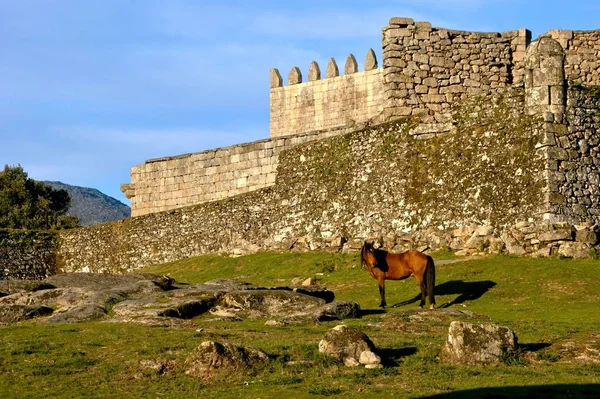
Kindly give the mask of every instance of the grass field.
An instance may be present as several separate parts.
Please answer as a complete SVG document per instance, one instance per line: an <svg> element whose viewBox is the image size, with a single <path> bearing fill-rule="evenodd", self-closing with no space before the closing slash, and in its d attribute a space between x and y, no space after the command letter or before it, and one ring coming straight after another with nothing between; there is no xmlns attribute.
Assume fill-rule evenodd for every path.
<svg viewBox="0 0 600 399"><path fill-rule="evenodd" d="M387 367L381 370L350 369L320 355L316 346L325 332L340 322L315 323L266 327L264 319L236 322L212 321L205 315L194 320L195 328L160 328L133 324L91 323L51 326L29 322L0 328L0 398L214 398L421 397L457 398L472 397L600 397L600 262L591 260L541 259L494 257L437 265L437 303L444 311L417 311L418 288L413 280L386 283L388 305L403 304L380 312L376 309L379 299L376 283L359 265L358 254L304 253L262 253L238 258L208 256L188 259L143 270L170 275L179 281L193 283L219 278L233 278L261 285L284 285L295 277L316 277L320 283L335 291L337 299L357 301L366 313L362 318L343 321L362 330L376 343ZM490 321L512 328L518 335L524 356L508 357L502 365L485 367L447 365L439 359L450 322L456 319L474 322ZM216 376L209 381L186 376L179 365L195 347L206 339L261 348L271 356L268 365L247 374ZM163 374L141 366L142 362L156 360L170 365Z"/></svg>

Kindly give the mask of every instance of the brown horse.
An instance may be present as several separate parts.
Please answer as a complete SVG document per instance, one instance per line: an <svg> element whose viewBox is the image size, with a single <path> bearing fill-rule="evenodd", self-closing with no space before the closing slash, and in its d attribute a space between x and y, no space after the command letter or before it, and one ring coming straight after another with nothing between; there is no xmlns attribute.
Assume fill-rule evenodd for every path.
<svg viewBox="0 0 600 399"><path fill-rule="evenodd" d="M385 295L385 280L401 280L409 277L414 276L421 291L421 299L419 307L423 307L426 302L426 297L429 297L430 309L433 309L435 305L434 290L435 282L435 268L433 260L431 257L418 251L413 250L398 254L374 248L373 244L365 242L361 249L361 263L366 266L372 277L376 279L378 282L381 299L380 307L384 308L386 306Z"/></svg>

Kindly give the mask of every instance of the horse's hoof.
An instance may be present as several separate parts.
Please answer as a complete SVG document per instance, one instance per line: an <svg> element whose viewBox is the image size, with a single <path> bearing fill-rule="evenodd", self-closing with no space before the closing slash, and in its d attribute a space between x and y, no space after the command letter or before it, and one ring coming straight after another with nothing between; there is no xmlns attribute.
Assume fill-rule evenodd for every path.
<svg viewBox="0 0 600 399"><path fill-rule="evenodd" d="M431 310L435 309L435 305L430 305L429 309Z"/></svg>

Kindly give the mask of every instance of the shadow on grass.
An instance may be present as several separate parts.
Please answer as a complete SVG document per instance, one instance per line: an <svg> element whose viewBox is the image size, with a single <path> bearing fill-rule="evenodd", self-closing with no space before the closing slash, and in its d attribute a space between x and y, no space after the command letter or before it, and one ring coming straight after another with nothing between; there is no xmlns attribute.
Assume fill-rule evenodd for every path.
<svg viewBox="0 0 600 399"><path fill-rule="evenodd" d="M464 303L466 301L472 301L477 299L484 295L487 291L496 285L495 282L488 280L471 282L467 282L460 280L451 281L445 282L435 287L434 295L459 295L453 301L437 306L440 308L447 308L453 305ZM392 307L399 307L414 303L420 300L421 295L419 294L408 300L394 304Z"/></svg>
<svg viewBox="0 0 600 399"><path fill-rule="evenodd" d="M414 355L417 351L417 347L405 347L407 348L393 349L378 348L377 351L380 356L382 360L382 365L385 367L398 367L399 365L398 361L402 358Z"/></svg>
<svg viewBox="0 0 600 399"><path fill-rule="evenodd" d="M382 314L386 313L385 309L361 309L360 312L361 316L374 315L378 314Z"/></svg>
<svg viewBox="0 0 600 399"><path fill-rule="evenodd" d="M489 398L499 399L510 398L548 398L552 399L565 398L598 398L600 391L600 384L585 384L581 385L569 384L567 385L552 385L518 386L486 388L458 391L424 397L422 398L451 399L457 399L470 398L474 399L481 398Z"/></svg>
<svg viewBox="0 0 600 399"><path fill-rule="evenodd" d="M547 348L551 346L551 344L549 343L533 343L523 344L519 343L518 346L519 349L526 352L537 352Z"/></svg>

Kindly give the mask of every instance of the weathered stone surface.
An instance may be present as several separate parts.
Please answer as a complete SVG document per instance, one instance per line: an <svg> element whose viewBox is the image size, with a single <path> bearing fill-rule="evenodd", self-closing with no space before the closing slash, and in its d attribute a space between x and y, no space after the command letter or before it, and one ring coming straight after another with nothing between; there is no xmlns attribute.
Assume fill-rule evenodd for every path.
<svg viewBox="0 0 600 399"><path fill-rule="evenodd" d="M359 304L355 302L349 301L335 301L322 306L322 307L317 310L316 314L316 318L318 321L337 320L341 320L351 318L361 318L361 310Z"/></svg>
<svg viewBox="0 0 600 399"><path fill-rule="evenodd" d="M34 231L30 230L24 231L18 231L0 229L0 280L16 279L20 280L25 279L36 280L40 280L57 272L57 260L55 253L58 242L56 232L46 231Z"/></svg>
<svg viewBox="0 0 600 399"><path fill-rule="evenodd" d="M334 58L330 58L330 59L327 66L326 73L326 78L331 78L339 76L339 70L336 62Z"/></svg>
<svg viewBox="0 0 600 399"><path fill-rule="evenodd" d="M281 317L300 312L305 312L312 309L316 309L325 304L324 300L319 298L290 291L282 290L253 290L251 291L235 291L226 293L217 300L217 306L224 308L242 315L253 318L266 317Z"/></svg>
<svg viewBox="0 0 600 399"><path fill-rule="evenodd" d="M578 242L592 246L598 244L598 237L597 232L591 229L581 229L583 230L578 230L576 233L575 240Z"/></svg>
<svg viewBox="0 0 600 399"><path fill-rule="evenodd" d="M0 297L17 293L36 291L42 289L55 288L54 286L35 280L0 280Z"/></svg>
<svg viewBox="0 0 600 399"><path fill-rule="evenodd" d="M270 70L270 87L271 89L276 88L283 87L283 80L281 75L278 69L274 68ZM124 192L129 191L130 195L133 187L126 187L124 191ZM123 187L122 190L123 192Z"/></svg>
<svg viewBox="0 0 600 399"><path fill-rule="evenodd" d="M359 363L363 365L370 365L379 364L381 363L381 359L378 355L371 351L362 351L359 358Z"/></svg>
<svg viewBox="0 0 600 399"><path fill-rule="evenodd" d="M239 372L264 365L268 360L268 355L260 349L248 347L240 347L234 346L228 343L222 343L211 341L205 341L200 344L188 357L185 361L183 366L186 374L201 377L208 377L214 373L221 372L226 373Z"/></svg>
<svg viewBox="0 0 600 399"><path fill-rule="evenodd" d="M349 357L358 360L362 351L375 351L375 346L367 335L359 330L343 325L338 325L328 331L323 339L319 343L319 352L336 358L341 361Z"/></svg>
<svg viewBox="0 0 600 399"><path fill-rule="evenodd" d="M580 242L567 242L561 244L558 250L558 254L562 256L570 258L583 259L589 257L590 249L590 245Z"/></svg>
<svg viewBox="0 0 600 399"><path fill-rule="evenodd" d="M308 77L308 81L310 82L314 81L322 79L321 78L321 72L318 64L316 61L312 61L309 67Z"/></svg>
<svg viewBox="0 0 600 399"><path fill-rule="evenodd" d="M521 256L527 253L522 244L521 244L508 233L504 233L501 237L505 245L506 251L511 255Z"/></svg>
<svg viewBox="0 0 600 399"><path fill-rule="evenodd" d="M375 69L377 69L378 65L377 59L374 51L371 47L367 53L364 64L364 69L365 71L369 71Z"/></svg>
<svg viewBox="0 0 600 399"><path fill-rule="evenodd" d="M414 19L410 18L402 17L394 17L389 20L389 24L392 25L406 26L414 23Z"/></svg>
<svg viewBox="0 0 600 399"><path fill-rule="evenodd" d="M299 68L295 66L291 70L288 76L288 85L295 85L301 83L302 83L302 74Z"/></svg>
<svg viewBox="0 0 600 399"><path fill-rule="evenodd" d="M353 74L358 72L358 64L353 54L349 54L346 60L344 70L344 74L347 75Z"/></svg>
<svg viewBox="0 0 600 399"><path fill-rule="evenodd" d="M52 315L53 309L47 306L39 305L31 305L9 304L2 304L0 307L0 324L9 324L38 317Z"/></svg>
<svg viewBox="0 0 600 399"><path fill-rule="evenodd" d="M573 231L570 229L562 229L560 230L550 231L541 233L538 237L539 241L544 242L548 242L566 240L573 240Z"/></svg>
<svg viewBox="0 0 600 399"><path fill-rule="evenodd" d="M463 322L453 321L450 326L445 348L447 359L452 362L468 364L489 364L501 362L501 358L505 353L516 350L518 342L516 334L506 327L499 326L492 324L474 324Z"/></svg>

